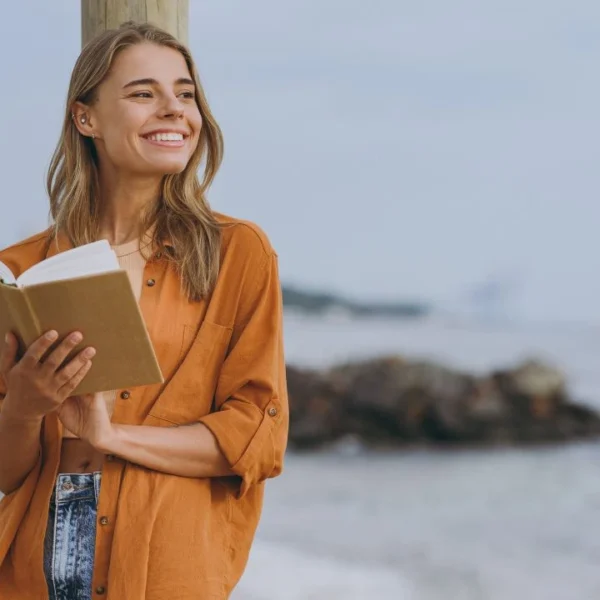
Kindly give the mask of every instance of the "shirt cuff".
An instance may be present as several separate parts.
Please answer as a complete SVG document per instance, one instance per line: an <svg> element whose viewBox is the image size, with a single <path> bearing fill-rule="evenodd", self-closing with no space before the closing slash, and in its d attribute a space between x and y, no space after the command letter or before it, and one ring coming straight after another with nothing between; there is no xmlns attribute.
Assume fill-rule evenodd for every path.
<svg viewBox="0 0 600 600"><path fill-rule="evenodd" d="M250 487L269 478L278 467L279 461L274 432L282 422L282 411L276 398L269 402L263 411L253 404L234 399L225 402L220 410L198 420L211 431L215 438L232 471L242 479L238 499L244 497Z"/></svg>

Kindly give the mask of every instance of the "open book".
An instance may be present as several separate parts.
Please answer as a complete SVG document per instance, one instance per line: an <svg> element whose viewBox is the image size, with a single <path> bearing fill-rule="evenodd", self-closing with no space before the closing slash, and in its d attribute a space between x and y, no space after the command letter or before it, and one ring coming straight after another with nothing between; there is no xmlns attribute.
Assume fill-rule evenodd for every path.
<svg viewBox="0 0 600 600"><path fill-rule="evenodd" d="M92 361L92 367L73 394L98 392L163 382L163 378L147 331L126 271L121 269L115 254L106 239L71 249L42 261L24 272L17 279L7 266L0 262L0 344L8 330L14 332L19 339L21 353L35 340L48 330L53 329L59 332L57 344L72 331L81 331L84 337L82 343L73 350L69 359L86 346L93 346L97 352Z"/></svg>

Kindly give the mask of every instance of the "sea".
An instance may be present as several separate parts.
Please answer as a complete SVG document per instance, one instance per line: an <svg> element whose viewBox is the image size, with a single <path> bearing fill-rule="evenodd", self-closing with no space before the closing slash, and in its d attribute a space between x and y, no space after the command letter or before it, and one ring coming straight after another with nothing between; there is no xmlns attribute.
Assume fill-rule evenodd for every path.
<svg viewBox="0 0 600 600"><path fill-rule="evenodd" d="M539 447L484 450L420 450L385 452L368 451L350 440L325 451L288 454L283 475L267 483L263 516L245 574L232 596L233 600L542 600L597 600L600 596L600 443L592 442ZM433 360L475 373L514 365L528 358L542 359L564 371L572 397L600 409L600 326L586 323L527 323L438 316L421 320L358 320L337 314L319 318L287 313L285 321L287 363L322 369L339 362L389 354Z"/></svg>

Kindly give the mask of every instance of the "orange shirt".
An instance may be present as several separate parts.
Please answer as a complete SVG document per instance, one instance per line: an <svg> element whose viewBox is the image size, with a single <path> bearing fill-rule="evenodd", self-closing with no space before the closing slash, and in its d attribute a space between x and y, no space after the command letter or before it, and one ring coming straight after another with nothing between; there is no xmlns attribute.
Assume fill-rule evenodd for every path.
<svg viewBox="0 0 600 600"><path fill-rule="evenodd" d="M112 419L115 423L167 427L200 421L213 432L236 477L191 479L156 472L107 455L102 473L93 582L94 600L225 600L243 573L262 507L265 480L281 473L288 431L288 410L282 335L282 305L277 256L263 232L253 224L217 215L223 224L222 263L217 284L209 299L192 303L181 293L178 273L157 253L146 264L140 306L166 382L118 392ZM42 438L42 457L21 487L0 501L0 599L48 600L43 569L43 541L51 495L59 464L62 427L55 414L45 417ZM48 231L0 252L0 260L9 266L16 276L45 257L43 250ZM64 238L60 239L60 250L70 247ZM58 252L53 243L48 256Z"/></svg>

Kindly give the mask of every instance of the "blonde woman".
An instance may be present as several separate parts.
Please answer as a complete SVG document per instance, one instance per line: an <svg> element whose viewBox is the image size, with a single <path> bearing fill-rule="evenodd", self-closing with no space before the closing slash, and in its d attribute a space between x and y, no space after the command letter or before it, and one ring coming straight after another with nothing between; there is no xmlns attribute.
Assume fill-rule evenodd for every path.
<svg viewBox="0 0 600 600"><path fill-rule="evenodd" d="M288 414L282 342L282 307L276 255L264 233L255 225L212 212L204 197L222 158L222 135L209 109L190 52L166 32L151 26L128 23L93 40L82 52L72 73L62 134L49 171L48 186L53 224L48 230L0 252L0 258L16 275L32 265L65 249L106 238L128 272L165 378L164 384L78 397L71 395L94 361L94 351L78 331L60 341L54 331L47 332L18 357L16 337L8 335L0 356L3 386L0 416L0 489L5 495L0 505L0 597L9 599L212 600L227 599L243 572L261 510L265 480L281 473L287 434ZM75 347L80 351L64 366L64 359Z"/></svg>

